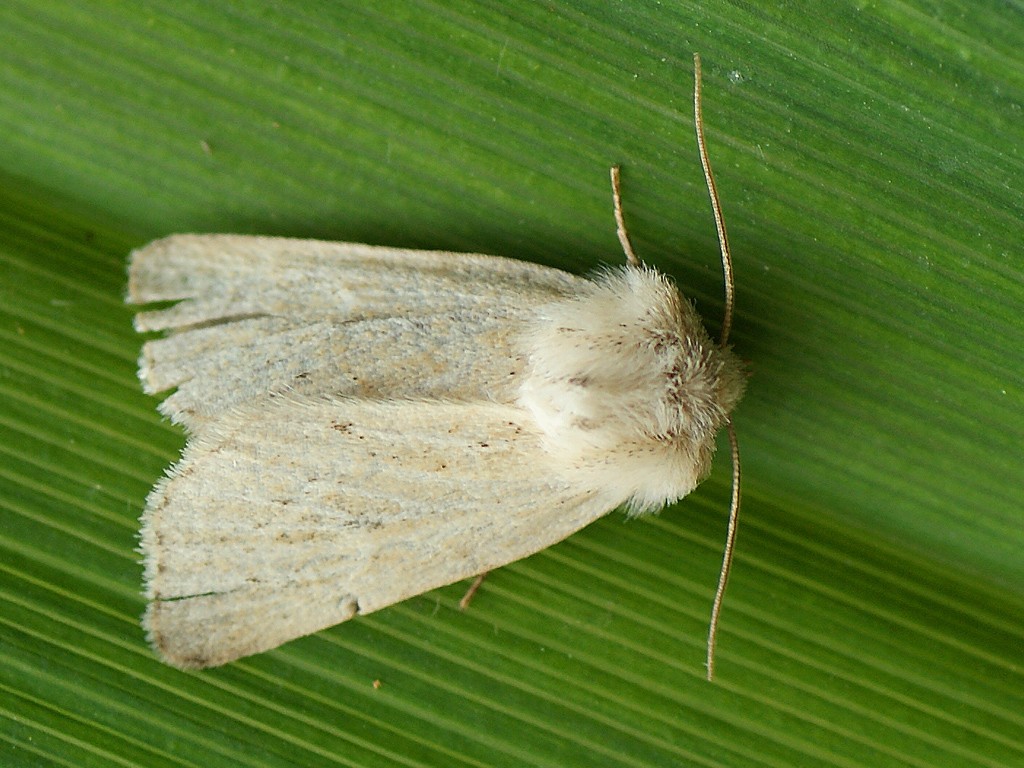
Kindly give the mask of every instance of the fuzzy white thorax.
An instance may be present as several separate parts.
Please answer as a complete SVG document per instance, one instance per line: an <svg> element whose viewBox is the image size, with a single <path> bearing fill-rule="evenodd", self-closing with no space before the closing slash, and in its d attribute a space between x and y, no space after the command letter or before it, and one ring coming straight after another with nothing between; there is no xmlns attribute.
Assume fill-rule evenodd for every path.
<svg viewBox="0 0 1024 768"><path fill-rule="evenodd" d="M735 355L711 341L692 304L685 299L671 281L653 268L627 266L605 272L572 296L545 306L527 334L528 372L520 393L520 404L531 412L545 437L545 445L552 458L572 479L617 505L625 503L632 515L654 511L688 494L708 473L717 434L743 393L744 376Z"/></svg>

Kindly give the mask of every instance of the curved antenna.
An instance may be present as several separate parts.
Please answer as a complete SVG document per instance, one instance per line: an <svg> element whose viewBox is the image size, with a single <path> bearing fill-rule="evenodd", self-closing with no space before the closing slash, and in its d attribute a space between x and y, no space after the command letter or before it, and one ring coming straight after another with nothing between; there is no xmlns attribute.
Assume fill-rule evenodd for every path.
<svg viewBox="0 0 1024 768"><path fill-rule="evenodd" d="M621 202L620 183L620 166L612 166L610 172L613 197L613 207L617 230L617 235L627 259L629 266L640 267L641 264L632 247L625 225Z"/></svg>
<svg viewBox="0 0 1024 768"><path fill-rule="evenodd" d="M721 251L725 292L725 304L720 345L725 348L731 330L734 300L733 268L726 230L717 191L706 148L702 119L701 88L702 72L699 54L694 53L694 111L697 145L716 224ZM741 494L741 470L738 443L733 423L730 418L727 424L733 470L729 521L719 578L713 602L707 640L707 680L712 681L714 674L714 659L720 615L731 568L738 526Z"/></svg>
<svg viewBox="0 0 1024 768"><path fill-rule="evenodd" d="M699 54L694 53L694 109L697 146L711 202L721 250L725 292L725 305L720 344L724 347L727 343L732 323L734 299L733 268L726 229L715 182L707 153L702 120L701 89L702 72Z"/></svg>
<svg viewBox="0 0 1024 768"><path fill-rule="evenodd" d="M727 533L719 579L713 602L707 641L707 654L706 665L708 682L714 678L714 657L717 640L717 633L724 596L731 568L738 526L741 494L741 470L738 443L732 420L727 423L733 470L730 513Z"/></svg>

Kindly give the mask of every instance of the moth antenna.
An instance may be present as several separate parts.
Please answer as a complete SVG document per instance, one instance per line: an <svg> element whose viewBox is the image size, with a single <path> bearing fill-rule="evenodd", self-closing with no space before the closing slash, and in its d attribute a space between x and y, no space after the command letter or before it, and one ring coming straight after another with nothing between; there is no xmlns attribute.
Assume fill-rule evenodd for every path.
<svg viewBox="0 0 1024 768"><path fill-rule="evenodd" d="M702 78L701 61L698 53L694 53L694 113L697 144L715 219L721 251L725 293L725 304L720 345L726 346L731 329L734 301L733 268L724 219L706 147L702 117L701 88ZM731 418L727 424L733 471L729 521L718 583L713 601L707 641L707 680L712 681L714 673L714 657L722 605L732 563L739 518L741 491L741 469L738 442Z"/></svg>
<svg viewBox="0 0 1024 768"><path fill-rule="evenodd" d="M620 166L612 166L610 171L613 199L613 206L618 238L626 256L628 264L635 267L642 266L633 249L626 230L622 210L620 188Z"/></svg>
<svg viewBox="0 0 1024 768"><path fill-rule="evenodd" d="M720 343L723 347L727 344L732 322L734 299L733 268L724 219L706 147L703 127L701 97L701 61L698 53L694 53L694 107L696 135L699 154L705 177L707 187L710 197L720 245L724 277L725 297L725 304Z"/></svg>
<svg viewBox="0 0 1024 768"><path fill-rule="evenodd" d="M741 469L738 443L733 423L731 419L727 424L733 470L732 477L732 489L729 520L719 579L713 602L707 642L707 680L712 681L714 672L714 656L717 640L717 633L723 600L731 568L736 537L737 533L741 494Z"/></svg>

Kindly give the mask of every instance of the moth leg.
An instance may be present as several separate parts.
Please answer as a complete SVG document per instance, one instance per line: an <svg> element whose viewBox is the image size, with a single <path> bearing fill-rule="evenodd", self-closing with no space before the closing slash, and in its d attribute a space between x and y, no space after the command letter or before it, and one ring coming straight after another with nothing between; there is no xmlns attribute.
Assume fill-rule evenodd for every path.
<svg viewBox="0 0 1024 768"><path fill-rule="evenodd" d="M485 571L476 577L471 585L459 603L460 610L466 610L478 590L489 572L490 571Z"/></svg>

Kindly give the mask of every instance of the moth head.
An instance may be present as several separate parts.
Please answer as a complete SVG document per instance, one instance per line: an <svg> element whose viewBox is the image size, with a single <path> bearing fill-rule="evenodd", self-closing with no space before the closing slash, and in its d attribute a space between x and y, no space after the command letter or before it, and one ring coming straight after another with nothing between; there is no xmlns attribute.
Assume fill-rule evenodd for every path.
<svg viewBox="0 0 1024 768"><path fill-rule="evenodd" d="M533 414L553 463L592 492L607 496L610 505L626 504L633 515L653 511L688 494L709 472L717 434L742 396L745 378L741 365L730 350L712 342L693 306L664 275L646 266L628 266L604 273L574 295L546 306L527 333L528 371L520 392L520 403Z"/></svg>

